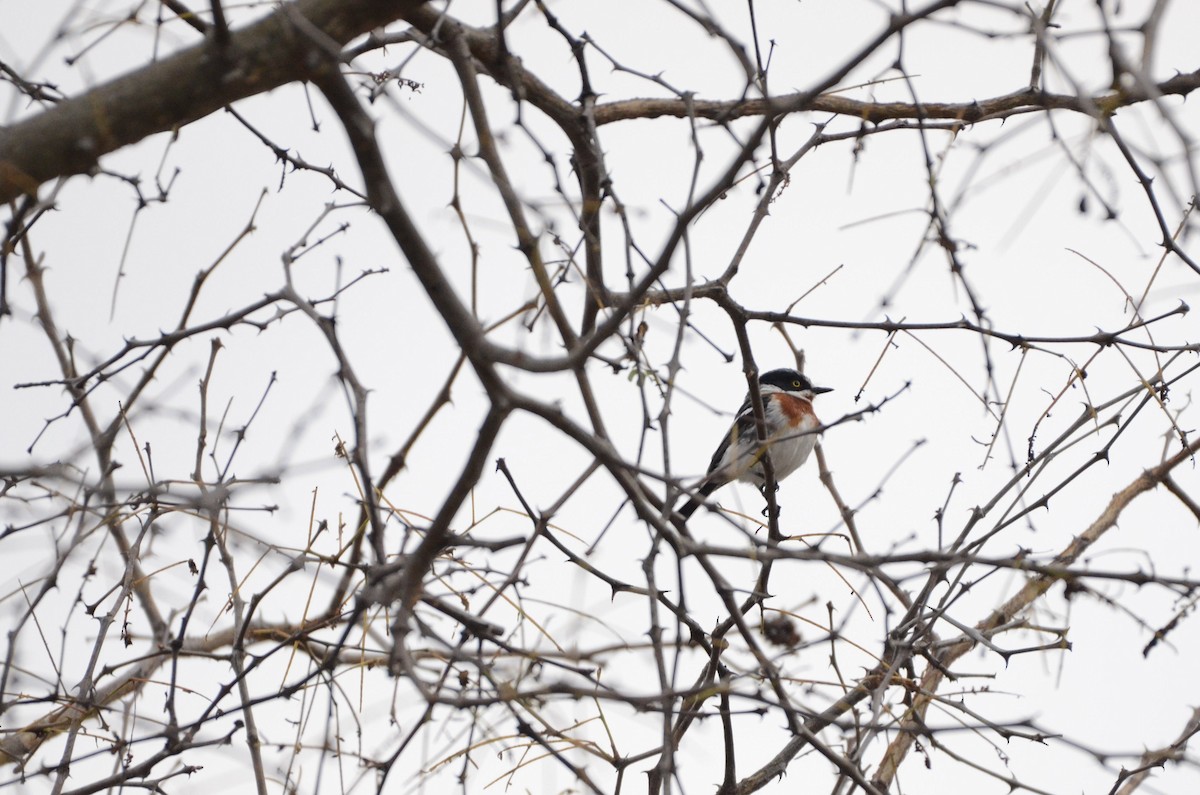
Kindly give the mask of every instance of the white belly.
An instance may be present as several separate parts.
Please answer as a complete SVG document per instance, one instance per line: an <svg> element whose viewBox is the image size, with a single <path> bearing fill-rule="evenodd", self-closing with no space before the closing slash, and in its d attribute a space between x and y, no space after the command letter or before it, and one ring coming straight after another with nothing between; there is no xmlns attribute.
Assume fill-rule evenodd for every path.
<svg viewBox="0 0 1200 795"><path fill-rule="evenodd" d="M778 437L766 448L771 460L776 481L782 481L805 463L815 445L816 437L815 433L802 433L817 427L818 423L812 421L810 428L806 428ZM766 480L760 456L754 456L761 449L756 442L749 445L739 445L742 454L733 469L737 474L737 481L749 482L761 487Z"/></svg>

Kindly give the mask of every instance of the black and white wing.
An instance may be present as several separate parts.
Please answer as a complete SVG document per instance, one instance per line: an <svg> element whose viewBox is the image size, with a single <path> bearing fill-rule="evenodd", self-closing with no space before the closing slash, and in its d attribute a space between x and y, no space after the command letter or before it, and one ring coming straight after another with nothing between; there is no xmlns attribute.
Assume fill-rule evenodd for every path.
<svg viewBox="0 0 1200 795"><path fill-rule="evenodd" d="M710 476L722 467L728 467L741 455L730 455L731 447L736 443L755 440L757 436L753 407L749 395L737 411L734 420L729 429L724 435L712 457L708 470ZM718 477L710 480L713 490L733 479L728 477L722 478Z"/></svg>

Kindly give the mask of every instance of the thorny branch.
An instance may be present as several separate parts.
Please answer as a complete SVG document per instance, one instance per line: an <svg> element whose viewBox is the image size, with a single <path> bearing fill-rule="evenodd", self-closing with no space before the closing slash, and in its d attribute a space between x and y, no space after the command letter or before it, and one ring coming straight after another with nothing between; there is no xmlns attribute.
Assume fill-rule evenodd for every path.
<svg viewBox="0 0 1200 795"><path fill-rule="evenodd" d="M107 18L69 14L43 54L0 62L11 117L0 133L0 195L11 208L0 256L0 335L5 335L6 447L0 451L0 557L14 562L0 595L8 626L0 678L0 761L7 783L54 793L169 787L180 776L241 775L258 790L408 791L414 786L549 786L593 792L760 791L785 775L834 792L917 790L923 770L1055 792L1021 756L1024 745L1046 745L1064 770L1082 753L1113 792L1129 793L1156 776L1194 775L1195 694L1180 685L1181 729L1165 743L1120 725L1121 751L1099 750L1058 714L1015 720L994 693L1012 660L1141 651L1126 686L1137 687L1194 649L1197 579L1187 565L1200 500L1195 491L1197 341L1188 311L1197 276L1194 217L1197 63L1166 22L1184 6L1164 0L1097 7L1087 23L1045 6L951 0L879 5L836 30L853 36L827 52L796 32L831 29L812 9L647 2L642 26L615 34L588 4L503 0L486 14L411 0L296 0L261 9L162 0ZM768 450L764 495L727 485L689 520L678 515L739 399L767 368L795 364L839 388L816 404L822 440L811 463L780 485ZM938 57L966 40L986 62L992 43L1023 48L1010 89L943 93ZM1055 181L990 200L997 184L1046 164L1083 199L1041 242ZM120 41L132 70L76 89L40 66L57 56L76 69ZM116 189L136 207L115 258L87 215L104 217ZM161 131L154 195L113 153L134 157ZM235 140L185 155L194 124L237 123ZM1112 648L1081 649L1079 630L1113 615ZM1079 252L1089 276L1061 278L1049 250ZM975 209L1027 247L1005 259ZM271 188L241 197L242 177L264 160ZM167 255L142 254L149 230L175 242ZM237 160L214 200L198 184ZM141 61L135 32L153 25L153 52ZM750 392L757 432L765 439L766 405ZM249 207L232 227L217 219L225 204ZM1080 62L1072 44L1082 39L1104 58ZM1137 542L1110 543L1118 523L1139 533ZM297 241L263 254L266 233Z"/></svg>

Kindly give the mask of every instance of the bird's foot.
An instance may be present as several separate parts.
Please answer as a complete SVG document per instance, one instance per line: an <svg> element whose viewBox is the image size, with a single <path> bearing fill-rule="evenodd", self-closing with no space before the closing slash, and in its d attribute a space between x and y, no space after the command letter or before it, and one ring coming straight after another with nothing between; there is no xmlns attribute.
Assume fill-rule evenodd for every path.
<svg viewBox="0 0 1200 795"><path fill-rule="evenodd" d="M769 518L770 516L770 501L767 496L766 483L758 487L764 499L768 503L766 507L763 508L762 513L763 516ZM773 491L776 493L780 490L780 483L775 483ZM776 513L781 512L781 506L776 502Z"/></svg>

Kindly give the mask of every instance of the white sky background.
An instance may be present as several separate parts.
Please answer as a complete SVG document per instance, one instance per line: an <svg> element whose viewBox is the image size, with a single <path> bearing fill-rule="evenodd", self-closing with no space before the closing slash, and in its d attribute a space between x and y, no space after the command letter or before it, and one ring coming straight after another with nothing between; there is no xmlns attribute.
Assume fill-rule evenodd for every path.
<svg viewBox="0 0 1200 795"><path fill-rule="evenodd" d="M282 285L282 250L350 225L295 266L301 293L322 297L363 270L384 268L340 299L337 328L370 395L373 468L379 474L442 386L458 351L380 221L352 206L321 216L326 202L353 203L316 173L282 174L271 152L225 112L184 127L173 144L162 134L102 160L105 170L141 177L148 196L161 160L165 180L179 167L168 200L136 215L131 187L108 176L70 178L57 192L58 210L34 229L62 330L79 340L80 361L107 359L126 338L149 338L176 323L197 270L210 266L255 214L255 229L215 272L193 318L216 318ZM970 183L951 220L970 279L996 329L1030 335L1083 335L1122 328L1131 318L1118 282L1139 297L1161 257L1160 236L1142 188L1086 117L1057 113L1057 132L1119 218L1111 222L1075 172L1038 113L928 137L947 199ZM973 395L987 384L977 336L935 331L916 339L902 336L854 402L884 346L884 333L791 327L814 382L837 389L816 404L827 423L911 386L879 413L826 432L823 449L870 552L936 548L934 514L961 473L945 518L949 536L1012 475L1038 417L1071 374L1067 359L1031 352L1022 367L992 459L981 468L996 422ZM973 652L958 668L993 677L961 680L973 707L994 720L1026 720L1115 757L1104 767L1067 745L949 734L942 739L971 760L1052 793L1105 792L1143 750L1172 743L1199 702L1197 627L1187 620L1145 659L1140 650L1179 607L1164 590L1092 582L1118 608L1084 596L1067 603L1059 586L1031 617L1034 624L1069 628L1073 652L1015 655L1007 666L993 653ZM898 132L822 146L799 163L752 244L731 296L749 308L780 312L828 276L792 312L820 320L950 322L971 311L936 245L916 253L926 226L927 178L918 134ZM236 517L249 536L282 549L303 547L314 497L317 519L353 521L353 484L331 441L353 435L334 360L310 323L295 315L261 334L247 327L184 341L153 386L155 411L132 418L139 443L150 443L158 477L188 479L194 458L198 383L214 336L223 341L210 392L210 422L229 410L218 456L254 410L273 370L279 376L233 466L242 478L279 474L278 487L246 490L239 504L281 507ZM451 147L462 109L457 79L442 57L420 52L400 72L421 89L394 89L372 107L400 195L464 296L470 285L469 253L451 199ZM155 46L154 3L103 41L97 37L129 4L16 3L0 1L0 58L71 96L147 61ZM721 45L660 4L560 2L549 5L575 35L586 32L620 63L706 98L735 99L743 76ZM1017 35L1023 23L1008 10L973 5L907 35L903 59L922 101L959 102L1018 91L1029 81L1031 37ZM666 439L672 476L697 477L746 390L732 328L712 304L696 303L689 333L667 433L647 434L643 466L661 473ZM685 120L623 121L600 130L608 169L642 250L654 256L686 196L696 154ZM768 82L780 94L809 86L884 27L883 3L810 1L758 3L760 41L774 41ZM1148 407L1113 450L1111 462L1090 469L1044 510L1000 535L984 554L1007 557L1023 546L1049 558L1096 517L1110 497L1177 444L1161 411ZM0 320L0 469L21 467L43 423L70 405L59 388L12 389L57 375L18 266L10 265L8 284L14 315ZM544 547L530 568L529 598L550 600L536 616L561 645L643 641L645 604L608 593ZM1192 577L1199 548L1195 518L1161 490L1139 500L1087 558L1099 569ZM469 450L485 407L482 389L467 375L417 446L387 500L413 514L435 514ZM500 204L478 162L470 161L460 190L481 255L480 318L497 321L536 293ZM292 85L235 107L275 142L357 186L360 179L334 115L310 92L320 132L313 132L303 88ZM554 519L611 574L639 584L648 531L626 509L601 536L621 497L607 476L596 476ZM775 572L775 604L824 626L830 602L850 639L877 653L889 619L877 593L863 591L867 611L827 568L807 563ZM533 418L515 416L496 444L534 507L549 507L590 462L588 454ZM687 263L699 281L723 272L752 216L757 180L751 176L696 222L666 281L680 287ZM1065 0L1055 19L1069 35L1052 51L1046 79L1053 90L1105 90L1111 78L1094 2ZM508 96L483 80L517 191L570 241L577 236L543 161L513 121ZM45 528L0 539L0 610L14 617L25 609L18 590L41 577L55 560ZM560 39L533 13L511 29L509 47L568 99L578 95L578 70ZM376 757L396 743L387 712L420 709L413 696L376 671L364 680L363 739L343 726L343 736ZM610 433L630 459L643 439L638 385L598 364L590 372ZM779 491L786 533L842 530L812 461ZM899 777L904 792L1007 792L1005 784L933 752L929 770L913 755ZM1151 76L1195 69L1200 7L1186 0L1171 4ZM65 685L73 685L94 637L67 585L38 612L57 662L60 624L71 626ZM1172 161L1173 185L1189 191L1177 140L1150 105L1122 110L1115 120L1129 140ZM1106 351L1088 370L1088 396L1102 403L1154 372L1154 356ZM712 719L681 748L682 791L708 793L719 779L720 725ZM237 743L200 756L206 769L172 791L249 791L248 761ZM912 100L893 69L894 42L842 82L856 99ZM1199 299L1196 273L1168 256L1141 313L1149 318ZM76 413L54 423L33 449L32 460L94 466ZM204 525L171 518L152 548L158 566L200 556ZM614 72L593 52L588 61L601 102L667 93L641 77ZM971 625L1022 582L1004 571L987 579L951 612ZM319 780L314 755L293 771L302 792L374 783L348 758ZM776 751L781 732L773 716L741 721L747 773ZM663 369L673 348L678 315L665 306L646 313L649 364ZM584 418L570 379L510 373L514 384ZM701 124L701 192L735 152L727 131ZM779 657L786 674L825 683L834 679L827 644ZM474 496L476 515L520 507L505 481L489 467ZM653 745L658 719L613 708L627 754ZM548 759L521 770L514 791L560 791L571 779ZM603 680L655 683L645 652L609 656ZM760 368L792 364L781 336L761 323L750 328ZM1194 764L1159 770L1144 792L1183 793L1200 787ZM555 351L553 329L544 322L530 334L513 322L496 339L535 352ZM784 120L777 141L786 158L828 117L808 114ZM1076 387L1041 425L1041 445L1078 417L1086 399ZM605 214L606 273L617 286L625 267L619 218ZM155 579L165 604L184 607L194 582L181 565ZM565 142L528 107L526 120L553 152L563 183L572 184ZM31 645L19 650L28 692L45 692L48 653ZM1056 483L1111 438L1111 427L1083 441L1042 482ZM264 602L265 619L295 618L310 578ZM779 791L829 778L828 763L812 755L795 762ZM713 543L744 547L745 537L701 511L691 527ZM1012 385L1021 354L998 340L988 344L1001 390ZM449 791L458 763L441 778L389 778L388 792ZM1158 344L1196 342L1194 314L1155 325ZM712 4L728 29L750 46L751 33L744 3ZM84 596L96 600L122 574L106 548ZM490 749L479 754L472 792L514 766ZM717 492L721 504L757 515L762 498L743 485ZM269 742L291 744L298 702L289 702L266 731ZM528 532L528 520L508 512L488 519L482 530L497 538ZM1194 100L1162 102L1193 139L1200 127ZM196 32L175 22L161 30L160 53L196 42ZM1183 430L1196 428L1189 380L1171 395ZM219 620L227 585L217 570L200 625ZM362 61L365 69L397 68L412 50L397 46ZM469 22L487 22L495 4L454 2L450 12ZM450 722L413 764L457 750ZM838 664L850 678L874 661L843 643ZM693 615L715 622L720 606L703 613L705 581L691 570ZM142 474L132 443L123 444L123 482L135 489ZM270 581L288 559L268 554L245 588ZM35 112L3 84L6 124ZM1140 23L1150 3L1123 2L1114 25ZM3 523L29 521L41 508L2 504ZM1200 486L1194 466L1185 463L1174 476L1193 495ZM75 787L113 764L104 758L72 774ZM263 693L286 677L278 660L257 684ZM755 570L729 563L727 579L750 586ZM1053 349L1082 364L1094 347L1057 345ZM1008 648L1045 642L1045 635L1003 636ZM269 756L270 774L282 779L289 755ZM121 390L102 387L97 398L113 411ZM625 791L642 791L641 767L631 768ZM512 733L511 716L495 711L496 733ZM1170 226L1180 223L1177 197L1163 206ZM594 716L594 704L567 702L579 717ZM576 287L565 300L574 318L583 297ZM126 660L114 634L104 654ZM930 723L954 726L955 716L933 712ZM695 654L684 653L681 671L699 670ZM247 542L245 571L263 549ZM66 35L43 51L64 18ZM342 686L358 694L357 671ZM74 67L63 59L88 48ZM488 617L512 627L512 614Z"/></svg>

